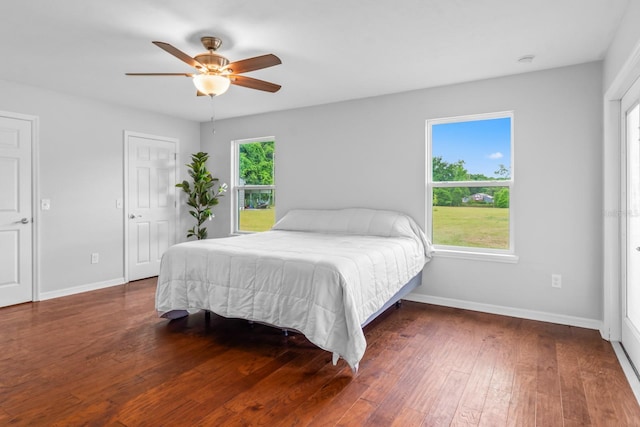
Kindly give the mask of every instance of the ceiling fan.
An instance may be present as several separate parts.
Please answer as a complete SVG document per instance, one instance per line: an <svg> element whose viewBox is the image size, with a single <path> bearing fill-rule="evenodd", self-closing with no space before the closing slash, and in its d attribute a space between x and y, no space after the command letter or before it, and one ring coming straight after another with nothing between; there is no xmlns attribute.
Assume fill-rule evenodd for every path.
<svg viewBox="0 0 640 427"><path fill-rule="evenodd" d="M192 57L181 51L170 44L154 40L152 43L186 63L196 69L198 73L125 73L130 76L179 76L192 77L197 90L197 95L203 95L216 96L225 93L231 84L273 93L278 91L281 87L280 85L265 81L241 75L241 74L281 64L281 60L273 54L268 54L237 61L231 62L225 57L215 52L221 46L222 42L218 37L206 36L201 38L202 45L209 51Z"/></svg>

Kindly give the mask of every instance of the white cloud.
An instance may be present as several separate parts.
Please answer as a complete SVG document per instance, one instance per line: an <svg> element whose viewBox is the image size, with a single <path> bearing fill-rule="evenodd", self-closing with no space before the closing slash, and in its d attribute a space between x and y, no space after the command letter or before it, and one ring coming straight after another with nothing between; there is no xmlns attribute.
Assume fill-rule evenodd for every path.
<svg viewBox="0 0 640 427"><path fill-rule="evenodd" d="M487 156L488 158L493 159L498 159L503 158L503 154L500 152L496 152Z"/></svg>

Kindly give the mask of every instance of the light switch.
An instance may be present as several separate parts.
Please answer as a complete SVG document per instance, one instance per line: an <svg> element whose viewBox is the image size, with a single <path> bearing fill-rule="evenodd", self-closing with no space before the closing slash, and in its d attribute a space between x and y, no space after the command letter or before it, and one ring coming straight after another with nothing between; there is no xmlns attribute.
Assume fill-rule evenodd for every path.
<svg viewBox="0 0 640 427"><path fill-rule="evenodd" d="M51 204L50 199L41 199L41 209L44 210L50 210Z"/></svg>

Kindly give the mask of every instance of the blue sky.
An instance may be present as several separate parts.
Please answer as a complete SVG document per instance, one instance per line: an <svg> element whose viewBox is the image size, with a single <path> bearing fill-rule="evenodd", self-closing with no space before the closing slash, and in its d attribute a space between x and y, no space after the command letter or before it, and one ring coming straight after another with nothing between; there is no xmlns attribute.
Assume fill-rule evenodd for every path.
<svg viewBox="0 0 640 427"><path fill-rule="evenodd" d="M483 174L488 177L498 177L495 173L501 163L510 170L511 146L510 135L511 129L510 118L501 118L449 123L436 124L432 126L432 155L436 157L441 156L447 163L454 163L460 160L464 160L467 171L472 174L476 173Z"/></svg>

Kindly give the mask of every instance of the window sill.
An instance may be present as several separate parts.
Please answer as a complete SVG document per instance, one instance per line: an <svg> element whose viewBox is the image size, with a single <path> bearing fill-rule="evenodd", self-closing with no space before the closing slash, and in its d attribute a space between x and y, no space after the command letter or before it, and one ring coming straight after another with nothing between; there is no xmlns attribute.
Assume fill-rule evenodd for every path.
<svg viewBox="0 0 640 427"><path fill-rule="evenodd" d="M464 259L482 261L486 261L506 263L517 263L519 259L518 255L510 254L505 254L482 252L473 252L460 250L442 249L438 249L436 248L434 252L434 257Z"/></svg>

